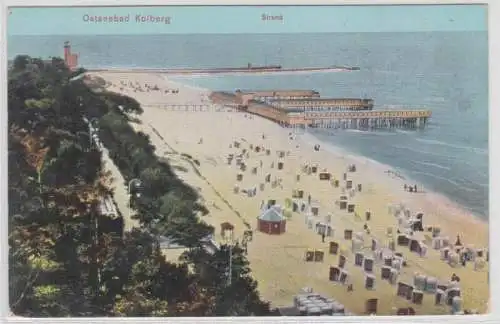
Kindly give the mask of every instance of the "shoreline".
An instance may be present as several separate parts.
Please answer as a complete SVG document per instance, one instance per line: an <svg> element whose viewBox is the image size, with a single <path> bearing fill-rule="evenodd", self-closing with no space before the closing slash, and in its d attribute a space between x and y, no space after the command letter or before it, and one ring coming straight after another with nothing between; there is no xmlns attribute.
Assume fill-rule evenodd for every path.
<svg viewBox="0 0 500 324"><path fill-rule="evenodd" d="M363 192L355 195L356 210L361 214L370 209L375 215L369 223L372 230L370 237L385 240L385 230L394 225L395 217L387 211L388 206L403 202L412 212L424 211L426 224L440 226L453 242L456 233L461 233L465 244L488 249L488 224L480 221L468 211L460 211L433 193L419 194L404 192L400 181L387 176L384 172L385 165L359 155L335 153L328 150L329 145L335 150L337 146L322 141L310 134L290 140L288 135L292 130L256 116L246 116L242 112L212 111L201 112L173 111L150 107L139 117L143 124L133 124L135 129L149 134L159 156L165 156L175 166L179 161L165 153L170 145L178 151L191 155L201 163L200 171L207 180L208 185L193 172L175 171L181 179L199 190L211 213L203 220L216 228L215 239L221 241L218 226L223 222L228 221L235 225L235 236L240 237L245 228L243 224L248 221L254 229L261 199L276 199L281 204L297 186L312 194L319 203L322 215L333 210L335 228L362 230L363 223L335 208L332 202L340 193L340 188L335 189L330 184L303 174L298 186L293 176L304 162L317 164L322 168L326 168L337 178L350 162L356 164L358 171L348 174L354 183L363 183ZM307 248L324 249L325 245L317 233L307 228L302 219L303 215L295 213L287 223L286 234L270 236L255 230L253 242L249 246L248 256L253 275L258 281L260 294L274 306L286 306L292 302L292 296L306 285L319 293L335 297L354 313L363 314L363 300L370 298L379 298L379 313L385 315L392 315L396 306L408 306L407 302L395 296L393 286L380 280L377 290L362 290L363 275L352 268L352 281L356 287L356 292L346 292L345 287L333 284L325 277L329 265L336 264L337 256L325 255L325 263L309 265L304 262L302 257ZM225 162L227 154L235 151L226 145L244 138L245 145L258 143L273 150L291 150L292 156L286 158L285 169L281 172L269 165L276 158L272 156L260 156L266 166L257 174L258 179L266 172L276 175L287 174L283 179L283 187L275 189L267 188L252 198L232 193L235 183L236 170ZM401 272L401 280L410 281L416 271L435 277L443 281L449 280L450 272L455 272L462 278L464 293L464 307L485 312L489 294L486 270L472 271L471 266L453 269L439 258L439 251L430 249L424 258L409 252L407 248L403 252L411 267ZM142 105L147 105L148 101L174 104L196 100L203 101L212 90L183 84L158 74L131 74L127 76L99 74L103 78L115 84L121 80L131 80L139 83L158 84L161 88L180 89L180 95L165 95L163 91L150 93L125 89L121 92L117 86L107 89L135 98ZM447 310L433 305L429 296L424 304L415 306L419 314L445 314ZM256 175L244 174L243 187L257 185ZM351 243L340 238L341 234L335 234L334 239L344 247ZM225 206L222 199L227 199L241 216ZM314 151L312 145L320 143L320 151ZM154 127L159 132L155 136L149 127ZM214 187L221 194L218 198L213 191ZM353 259L352 252L347 252L348 257ZM264 131L267 139L260 139ZM160 142L159 134L165 138Z"/></svg>
<svg viewBox="0 0 500 324"><path fill-rule="evenodd" d="M364 156L353 153L343 148L316 138L313 134L307 133L304 143L312 148L316 144L321 143L321 147L325 147L328 153L339 159L344 160L346 164L355 164L358 166L362 166L364 171L373 176L375 182L377 182L377 186L384 188L386 192L390 192L394 190L394 184L398 184L402 191L405 183L416 184L419 188L423 188L425 192L415 193L407 193L411 195L423 196L429 203L434 203L445 207L446 211L439 216L444 217L444 221L454 222L461 221L470 222L482 226L489 226L489 222L483 217L470 211L467 207L451 199L444 194L436 191L425 191L425 186L420 182L403 173L405 180L393 176L389 177L385 172L389 170L395 171L394 167ZM402 202L412 210L419 209L418 204L407 201ZM384 184L387 180L393 183L392 185ZM283 128L285 132L288 130ZM347 155L343 155L344 151ZM360 165L361 159L363 163ZM316 143L311 143L312 140Z"/></svg>
<svg viewBox="0 0 500 324"><path fill-rule="evenodd" d="M380 176L379 180L385 180L390 179L394 182L403 181L402 179L390 178L383 174L387 170L395 171L396 168L373 159L350 151L344 148L327 142L316 137L312 133L307 134L309 140L313 140L319 142L326 147L332 148L329 153L336 157L344 160L348 163L358 163L363 159L365 165L372 169L373 175ZM489 221L480 215L473 212L465 206L450 198L445 194L435 190L423 193L416 193L419 195L426 195L431 201L443 204L451 210L457 212L461 219L477 222L478 224L489 225ZM171 78L167 75L159 73L146 73L144 74L157 76L166 82L185 88L200 92L207 101L209 101L208 97L214 90L190 84L186 84ZM420 188L427 188L421 182L403 173L405 177L405 182L409 182L416 185ZM289 129L283 128L284 133ZM400 182L401 188L405 183ZM303 144L315 145L307 142ZM188 78L185 74L182 78ZM383 181L378 184L382 186ZM347 152L347 156L343 154Z"/></svg>
<svg viewBox="0 0 500 324"><path fill-rule="evenodd" d="M476 220L487 225L489 224L488 215L482 215L474 212L466 206L457 201L454 200L447 195L434 189L430 190L420 181L413 178L403 171L398 170L396 167L378 161L370 157L358 154L336 145L315 137L314 134L308 133L309 139L307 142L308 145L315 145L309 142L313 140L321 143L322 147L324 146L330 153L338 158L345 159L352 162L350 163L361 162L365 166L371 168L381 176L388 171L392 172L399 175L404 176L404 179L394 176L390 178L395 182L401 182L401 188L405 183L416 184L418 188L423 188L425 192L415 193L421 195L426 195L430 198L435 199L451 208L453 208L464 213L469 213Z"/></svg>
<svg viewBox="0 0 500 324"><path fill-rule="evenodd" d="M347 156L352 163L361 161L366 165L374 169L374 172L384 172L389 171L397 173L404 176L405 180L401 179L401 186L402 188L405 182L415 185L419 188L424 188L426 195L432 197L448 206L450 208L454 209L462 214L467 213L471 214L474 218L483 223L489 224L489 210L483 214L476 211L459 201L455 200L448 194L426 185L420 180L415 179L405 171L400 170L396 167L376 160L371 157L363 155L359 153L351 151L341 146L335 145L317 137L311 133L307 133L310 139L320 143L326 147L331 148L330 152L338 158L344 158ZM217 90L202 87L191 84L183 83L183 79L190 79L187 75L179 76L171 76L163 75L162 78L170 82L176 83L181 86L209 94ZM176 79L175 77L181 77L181 80Z"/></svg>

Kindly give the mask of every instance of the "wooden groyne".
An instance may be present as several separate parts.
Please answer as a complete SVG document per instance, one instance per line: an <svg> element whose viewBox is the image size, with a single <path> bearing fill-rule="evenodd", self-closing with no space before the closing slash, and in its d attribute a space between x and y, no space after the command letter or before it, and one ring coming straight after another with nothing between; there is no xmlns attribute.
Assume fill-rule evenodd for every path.
<svg viewBox="0 0 500 324"><path fill-rule="evenodd" d="M211 94L210 98L214 103L225 104L229 103L236 106L241 111L257 115L275 122L285 127L302 128L308 127L321 128L354 129L399 128L417 129L424 128L431 116L431 110L374 110L374 101L370 99L346 98L319 98L319 94L312 90L304 90L282 91L276 90L274 91L260 91L248 92L238 91L234 94L226 92L215 92Z"/></svg>

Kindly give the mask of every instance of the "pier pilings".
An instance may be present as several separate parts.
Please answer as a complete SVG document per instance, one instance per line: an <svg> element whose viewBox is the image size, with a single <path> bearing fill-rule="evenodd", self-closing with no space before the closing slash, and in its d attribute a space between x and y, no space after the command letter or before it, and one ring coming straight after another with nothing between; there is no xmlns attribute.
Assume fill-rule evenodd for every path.
<svg viewBox="0 0 500 324"><path fill-rule="evenodd" d="M390 118L352 118L330 119L313 119L305 123L310 127L319 128L348 129L391 129L395 128L418 129L423 129L427 122L427 117L409 117L405 118L399 117L394 117Z"/></svg>

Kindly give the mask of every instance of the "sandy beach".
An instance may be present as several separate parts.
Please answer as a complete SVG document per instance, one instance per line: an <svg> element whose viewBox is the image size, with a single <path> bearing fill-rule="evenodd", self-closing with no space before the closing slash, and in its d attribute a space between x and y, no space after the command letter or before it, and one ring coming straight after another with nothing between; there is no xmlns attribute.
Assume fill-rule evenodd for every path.
<svg viewBox="0 0 500 324"><path fill-rule="evenodd" d="M186 86L166 79L159 74L94 73L112 84L107 90L134 97L143 107L144 113L138 117L142 123L132 123L134 128L149 135L158 155L168 160L181 179L199 190L210 213L203 219L216 228L216 240L221 241L220 224L227 221L235 226L234 237L241 239L248 223L253 231L253 239L248 246L248 255L254 278L258 281L260 294L274 306L289 306L302 287L310 287L320 294L339 300L349 311L358 314L365 314L365 300L378 297L378 315L394 315L399 307L413 307L418 315L450 314L450 306L434 305L434 294L424 294L422 305L416 305L396 295L396 286L380 278L381 262L375 262L374 273L376 278L373 290L365 290L365 275L362 268L354 266L354 253L351 249L351 240L344 240L344 229L363 234L365 255L371 254L371 240L376 239L383 247L389 243L388 228L396 235L398 220L388 206L402 204L414 214L422 212L424 227L439 227L453 246L458 234L463 245L478 248L488 248L488 224L443 196L430 192L417 183L422 192L413 193L403 190L404 183L416 184L387 173L387 167L357 157L341 156L310 135L283 128L273 122L213 105L208 100L209 90ZM486 312L489 295L488 268L475 269L473 262L453 267L441 259L441 252L432 248L428 231L413 233L420 240L425 241L428 248L425 256L410 252L408 247L396 246L396 251L402 253L408 266L401 269L399 280L412 285L415 273L434 277L443 283L449 282L453 273L459 276L464 308ZM303 190L306 203L308 194L319 211L317 219L322 221L330 214L334 235L324 239L306 224L304 213L293 212L286 224L286 232L281 235L267 235L256 230L262 202L273 198L280 206L285 207L287 199L292 199L292 190ZM339 255L329 255L329 241L337 241L346 259L352 292L344 285L329 281L329 267L338 265ZM355 188L362 183L362 191L353 193L348 202L355 203L355 215L339 208L335 203L342 194L344 172ZM305 164L317 166L320 172L328 172L341 183L337 189L330 181L321 181L317 174L308 174L302 171ZM210 111L174 111L163 108L159 104L168 105L194 104L211 106ZM238 155L245 148L249 154L243 158L248 170L240 171L234 162L229 166L226 159L229 154ZM305 262L305 252L315 249L325 251L324 262ZM120 85L121 81L158 86L159 90L140 92L131 87ZM257 188L256 195L251 197L241 193L241 189ZM274 188L263 179L269 174L278 183ZM347 172L347 166L356 164L356 172ZM365 220L366 211L371 212L371 220ZM279 158L277 151L284 151L286 156ZM256 145L265 149L258 152L254 151ZM283 169L277 169L278 162L283 162ZM314 149L314 144L321 144L319 151ZM242 173L242 181L237 181L238 173ZM233 192L236 184L240 189L239 193ZM364 229L365 224L370 228L369 235ZM260 190L260 184L264 184L264 190Z"/></svg>

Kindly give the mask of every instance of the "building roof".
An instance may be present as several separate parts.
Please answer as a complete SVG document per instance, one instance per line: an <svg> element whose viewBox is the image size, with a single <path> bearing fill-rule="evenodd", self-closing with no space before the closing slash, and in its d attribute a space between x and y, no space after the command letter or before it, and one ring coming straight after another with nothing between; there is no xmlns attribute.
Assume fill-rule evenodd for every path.
<svg viewBox="0 0 500 324"><path fill-rule="evenodd" d="M299 104L306 102L323 103L327 103L338 104L342 102L343 101L353 101L358 102L364 104L373 104L373 99L351 98L306 98L304 99L271 99L271 102L276 103L284 104L288 105Z"/></svg>
<svg viewBox="0 0 500 324"><path fill-rule="evenodd" d="M262 213L259 217L260 220L275 222L280 222L285 219L284 218L282 214L277 208L273 207L271 207Z"/></svg>

